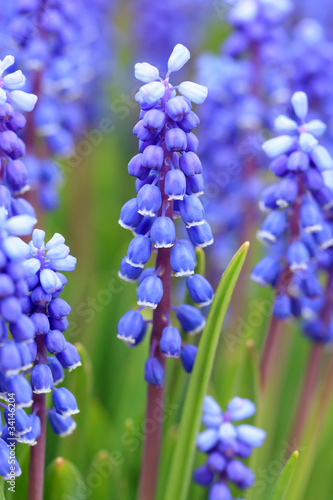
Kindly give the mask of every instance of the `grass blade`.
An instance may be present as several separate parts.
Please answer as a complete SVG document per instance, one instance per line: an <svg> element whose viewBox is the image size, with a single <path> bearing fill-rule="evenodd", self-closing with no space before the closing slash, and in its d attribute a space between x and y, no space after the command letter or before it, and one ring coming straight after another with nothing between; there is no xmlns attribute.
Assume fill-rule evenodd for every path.
<svg viewBox="0 0 333 500"><path fill-rule="evenodd" d="M190 483L195 450L195 442L197 433L199 429L203 401L207 390L222 325L230 300L250 244L246 242L236 253L222 277L207 319L207 323L199 344L199 348L196 361L191 376L181 421L178 438L166 491L164 495L164 500L186 500Z"/></svg>
<svg viewBox="0 0 333 500"><path fill-rule="evenodd" d="M269 500L285 500L292 478L294 474L299 455L299 451L295 451L290 457L283 470L282 471L280 476Z"/></svg>

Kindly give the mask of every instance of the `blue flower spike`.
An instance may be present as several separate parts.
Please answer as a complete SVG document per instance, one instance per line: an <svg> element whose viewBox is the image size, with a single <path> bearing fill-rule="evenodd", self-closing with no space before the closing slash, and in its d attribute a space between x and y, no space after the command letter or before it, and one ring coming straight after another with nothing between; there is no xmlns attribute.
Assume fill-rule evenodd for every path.
<svg viewBox="0 0 333 500"><path fill-rule="evenodd" d="M146 62L136 63L134 70L136 78L144 84L136 94L135 99L141 107L140 119L132 129L139 141L139 152L128 163L128 174L137 178L135 183L137 196L126 202L121 210L119 224L135 234L129 245L126 257L121 261L119 277L125 281L138 283L137 294L138 309L127 311L118 323L116 336L131 348L142 342L152 322L152 336L149 357L145 364L144 377L148 383L159 386L163 385L165 376L164 367L166 358L179 358L185 372L192 372L198 347L183 342L182 337L200 333L205 326L207 310L214 297L213 289L205 278L195 273L196 263L195 248L204 248L214 242L211 229L205 218L205 212L199 197L204 192L203 167L197 152L198 140L192 130L201 123L193 108L193 104L201 104L207 98L207 87L187 80L174 87L171 81L175 75L190 59L190 52L183 44L176 44L168 60L168 70L164 80L156 67ZM196 306L182 304L176 307L171 304L171 277L187 279L188 293ZM153 321L147 319L144 309L154 310ZM188 234L188 239L179 239L178 234L185 228ZM157 333L153 322L161 316L160 327ZM56 357L61 361L64 352L59 352ZM178 319L180 329L172 323ZM155 268L151 267L156 254ZM61 331L58 325L52 327ZM204 308L205 314L198 308Z"/></svg>

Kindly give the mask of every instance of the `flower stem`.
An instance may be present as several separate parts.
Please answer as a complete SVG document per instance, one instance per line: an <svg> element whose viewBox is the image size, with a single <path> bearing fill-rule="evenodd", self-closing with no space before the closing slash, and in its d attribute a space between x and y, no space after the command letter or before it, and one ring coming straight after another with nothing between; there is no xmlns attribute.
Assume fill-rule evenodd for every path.
<svg viewBox="0 0 333 500"><path fill-rule="evenodd" d="M309 357L304 381L301 394L299 401L293 426L291 436L296 444L300 441L310 411L312 399L314 397L317 384L319 371L322 363L323 351L323 344L315 343L311 349ZM325 303L321 313L321 317L328 330L333 304L333 271L330 271L326 286L325 297Z"/></svg>
<svg viewBox="0 0 333 500"><path fill-rule="evenodd" d="M275 365L274 361L279 353L280 341L278 337L281 337L281 329L284 324L284 322L273 315L271 321L268 333L266 339L262 355L260 368L261 374L261 386L263 390L265 389L269 376ZM298 188L298 195L291 207L290 226L290 243L298 239L300 234L300 217L301 201L304 190L304 180L302 175L300 175L297 180ZM278 293L284 293L288 294L288 287L292 278L292 273L287 262L278 283L277 290Z"/></svg>
<svg viewBox="0 0 333 500"><path fill-rule="evenodd" d="M31 447L29 468L28 491L28 500L43 500L44 496L45 457L46 441L46 417L45 394L34 394L32 411L40 418L41 428L41 432L36 445ZM41 359L43 363L46 362L46 349L43 335L41 335L36 338L37 348L37 355L36 360Z"/></svg>
<svg viewBox="0 0 333 500"><path fill-rule="evenodd" d="M154 500L156 491L159 461L161 448L165 389L164 386L156 386L148 383L147 406L145 424L145 434L143 456L139 493L139 500ZM168 322L168 313L170 309L171 273L170 259L170 249L159 249L156 266L163 266L164 271L161 277L164 291L162 299L154 313L153 320L153 328L151 338L151 347L154 356L159 360L163 367L165 367L165 360L159 348L159 341L161 337L163 328L167 326Z"/></svg>
<svg viewBox="0 0 333 500"><path fill-rule="evenodd" d="M282 325L282 321L277 318L273 315L271 319L270 325L266 339L261 359L260 367L261 377L261 386L263 391L266 388L267 382L272 369L272 367L275 355L279 349L280 332Z"/></svg>
<svg viewBox="0 0 333 500"><path fill-rule="evenodd" d="M311 404L312 397L314 396L317 383L317 376L321 362L323 349L321 345L316 343L311 348L309 356L304 380L301 395L299 401L291 435L291 441L297 446L300 440L304 427L306 423Z"/></svg>
<svg viewBox="0 0 333 500"><path fill-rule="evenodd" d="M156 386L148 383L147 403L146 410L144 444L138 500L154 500L156 495L158 472L160 458L164 415L165 397L165 386ZM154 312L153 317L153 325L150 343L150 356L158 359L165 370L165 358L160 351L159 344L162 334L163 329L168 325L171 306L171 289L172 273L170 261L171 248L161 248L158 250L155 268L160 268L163 270L158 274L163 284L163 297ZM168 164L171 159L171 154L163 143L164 157L164 164L161 172L163 175L159 182L159 187L162 194L162 205L157 216L162 216L163 204L167 207L165 213L166 217L173 218L173 203L167 201L164 188L165 174L168 168Z"/></svg>

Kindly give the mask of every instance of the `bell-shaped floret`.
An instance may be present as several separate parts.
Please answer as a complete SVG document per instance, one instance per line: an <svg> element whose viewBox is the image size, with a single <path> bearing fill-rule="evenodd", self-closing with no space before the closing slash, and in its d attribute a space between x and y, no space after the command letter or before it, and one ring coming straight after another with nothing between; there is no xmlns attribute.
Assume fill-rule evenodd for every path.
<svg viewBox="0 0 333 500"><path fill-rule="evenodd" d="M187 139L186 135L184 131L178 128L173 128L166 131L165 138L166 147L168 151L185 151L187 148Z"/></svg>
<svg viewBox="0 0 333 500"><path fill-rule="evenodd" d="M148 358L150 359L146 360L145 367L145 381L153 385L159 386L163 385L164 381L164 370L160 362L157 358Z"/></svg>
<svg viewBox="0 0 333 500"><path fill-rule="evenodd" d="M167 172L165 179L165 185L164 187L165 193L168 197L168 200L183 200L186 192L186 178L183 172L177 169L174 169Z"/></svg>
<svg viewBox="0 0 333 500"><path fill-rule="evenodd" d="M143 268L145 264L149 261L151 254L151 242L149 238L145 236L141 235L137 235L130 243L128 249L126 259L126 263L127 263L135 267Z"/></svg>
<svg viewBox="0 0 333 500"><path fill-rule="evenodd" d="M165 216L161 216L156 218L152 224L150 238L156 248L168 248L173 246L176 238L176 233L175 226L171 218Z"/></svg>
<svg viewBox="0 0 333 500"><path fill-rule="evenodd" d="M177 308L176 314L177 318L181 325L184 332L190 335L194 335L201 332L205 326L206 322L205 318L200 311L200 310L193 306L184 304Z"/></svg>
<svg viewBox="0 0 333 500"><path fill-rule="evenodd" d="M210 284L204 277L199 274L195 274L187 279L187 286L190 296L195 303L200 307L204 307L210 305L212 302L214 297L214 293L212 288Z"/></svg>
<svg viewBox="0 0 333 500"><path fill-rule="evenodd" d="M190 195L185 197L183 201L180 202L179 206L180 210L180 214L187 228L199 225L204 224L205 220L205 212L201 202L198 197L194 195Z"/></svg>
<svg viewBox="0 0 333 500"><path fill-rule="evenodd" d="M204 248L212 244L214 240L211 228L208 222L204 221L202 225L193 226L187 229L188 235L193 245L197 248Z"/></svg>
<svg viewBox="0 0 333 500"><path fill-rule="evenodd" d="M80 366L81 366L81 359L79 354L75 346L69 342L66 342L66 345L64 350L59 353L56 354L57 359L59 360L61 364L64 368L69 370L69 372L75 369Z"/></svg>
<svg viewBox="0 0 333 500"><path fill-rule="evenodd" d="M194 273L195 265L195 259L192 252L190 250L187 245L180 241L177 241L171 251L170 259L171 263L171 266L174 276L179 277L188 276Z"/></svg>
<svg viewBox="0 0 333 500"><path fill-rule="evenodd" d="M147 276L140 284L137 291L137 297L139 306L147 307L152 309L156 309L163 296L163 285L161 279L154 275L152 276Z"/></svg>
<svg viewBox="0 0 333 500"><path fill-rule="evenodd" d="M123 341L128 344L135 344L136 340L141 333L144 324L144 320L142 316L138 311L131 310L126 312L124 316L119 320L117 327L117 337Z"/></svg>
<svg viewBox="0 0 333 500"><path fill-rule="evenodd" d="M47 364L38 363L34 366L31 373L31 377L30 381L34 394L42 394L50 392L53 385L53 378L51 370Z"/></svg>
<svg viewBox="0 0 333 500"><path fill-rule="evenodd" d="M155 217L155 216L160 208L162 203L162 196L159 188L154 185L146 184L139 190L137 198L138 210L139 214L144 216Z"/></svg>
<svg viewBox="0 0 333 500"><path fill-rule="evenodd" d="M176 358L180 356L181 350L181 346L182 342L181 335L178 329L174 327L169 326L164 328L162 332L162 336L160 342L160 348L163 354L168 357L172 357Z"/></svg>
<svg viewBox="0 0 333 500"><path fill-rule="evenodd" d="M299 241L294 241L289 247L287 251L287 258L291 271L296 272L294 271L305 270L308 268L308 264L310 260L310 255L308 250L306 246L303 242Z"/></svg>
<svg viewBox="0 0 333 500"><path fill-rule="evenodd" d="M181 347L181 359L182 365L184 369L187 373L191 373L192 372L195 361L198 348L194 345L192 344L188 344Z"/></svg>
<svg viewBox="0 0 333 500"><path fill-rule="evenodd" d="M76 400L74 396L67 388L62 387L55 390L52 394L52 398L55 410L59 414L63 417L66 418L75 414L79 413L79 411Z"/></svg>

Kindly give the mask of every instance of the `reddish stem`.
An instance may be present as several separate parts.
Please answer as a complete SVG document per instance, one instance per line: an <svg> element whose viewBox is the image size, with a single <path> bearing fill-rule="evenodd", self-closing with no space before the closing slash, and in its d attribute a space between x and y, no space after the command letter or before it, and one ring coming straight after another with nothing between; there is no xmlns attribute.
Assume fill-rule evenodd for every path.
<svg viewBox="0 0 333 500"><path fill-rule="evenodd" d="M281 334L282 322L277 318L273 315L271 319L270 325L266 339L261 359L260 367L261 377L261 386L263 390L265 389L269 375L272 369L276 355L279 350L279 342Z"/></svg>
<svg viewBox="0 0 333 500"><path fill-rule="evenodd" d="M291 435L291 441L297 446L300 440L307 418L310 408L310 404L316 388L318 371L321 364L322 353L323 351L322 345L316 343L312 347L309 356L302 390L295 418Z"/></svg>
<svg viewBox="0 0 333 500"><path fill-rule="evenodd" d="M159 462L160 456L163 425L163 415L165 392L164 384L159 386L148 384L144 447L139 490L139 500L154 500L156 492ZM163 298L154 312L153 319L153 328L151 338L151 354L158 359L165 369L165 359L160 351L159 344L163 329L168 323L167 318L167 314L170 310L171 282L170 249L160 249L157 258L156 266L162 265L164 270L161 277L163 284Z"/></svg>
<svg viewBox="0 0 333 500"><path fill-rule="evenodd" d="M30 455L29 470L28 493L28 500L43 500L44 494L45 459L46 441L46 417L45 394L34 394L33 399L34 403L32 408L33 412L40 418L41 428L41 432L36 445L31 448ZM38 363L39 357L41 362L46 363L47 354L43 335L41 335L36 338L37 348L37 357L35 363Z"/></svg>
<svg viewBox="0 0 333 500"><path fill-rule="evenodd" d="M280 343L278 338L280 335L280 331L284 323L283 321L273 316L272 317L268 333L266 338L261 361L261 385L263 390L265 389L271 370L273 370L279 349ZM299 175L297 180L298 186L298 195L291 207L290 226L290 243L298 239L300 230L299 226L301 203L301 198L304 192L304 185L303 176ZM277 293L288 293L288 288L292 275L292 274L287 263L278 282L277 289Z"/></svg>
<svg viewBox="0 0 333 500"><path fill-rule="evenodd" d="M309 413L313 396L317 385L318 377L322 359L323 351L323 344L315 343L312 347L309 357L305 377L299 402L294 422L291 436L296 444L300 441ZM330 271L325 292L325 303L321 315L322 320L327 326L329 325L333 306L333 271Z"/></svg>
<svg viewBox="0 0 333 500"><path fill-rule="evenodd" d="M165 392L165 385L159 386L148 384L144 445L138 500L154 500L156 495L158 472L160 458L162 439ZM159 345L163 330L168 324L168 319L171 306L171 291L172 271L170 261L170 256L171 248L162 248L158 250L155 268L160 268L163 270L158 274L163 284L163 295L162 299L155 310L153 316L153 326L150 344L150 356L157 358L165 370L165 358L162 354ZM173 203L167 201L167 197L164 192L165 175L168 168L168 161L172 159L172 154L168 151L163 142L162 146L164 151L164 165L161 172L163 176L159 183L159 187L162 194L162 205L158 215L161 216L163 212L163 205L167 204L167 208L165 214L169 218L173 219ZM161 136L163 137L166 130L166 126ZM166 95L164 102L168 99Z"/></svg>

